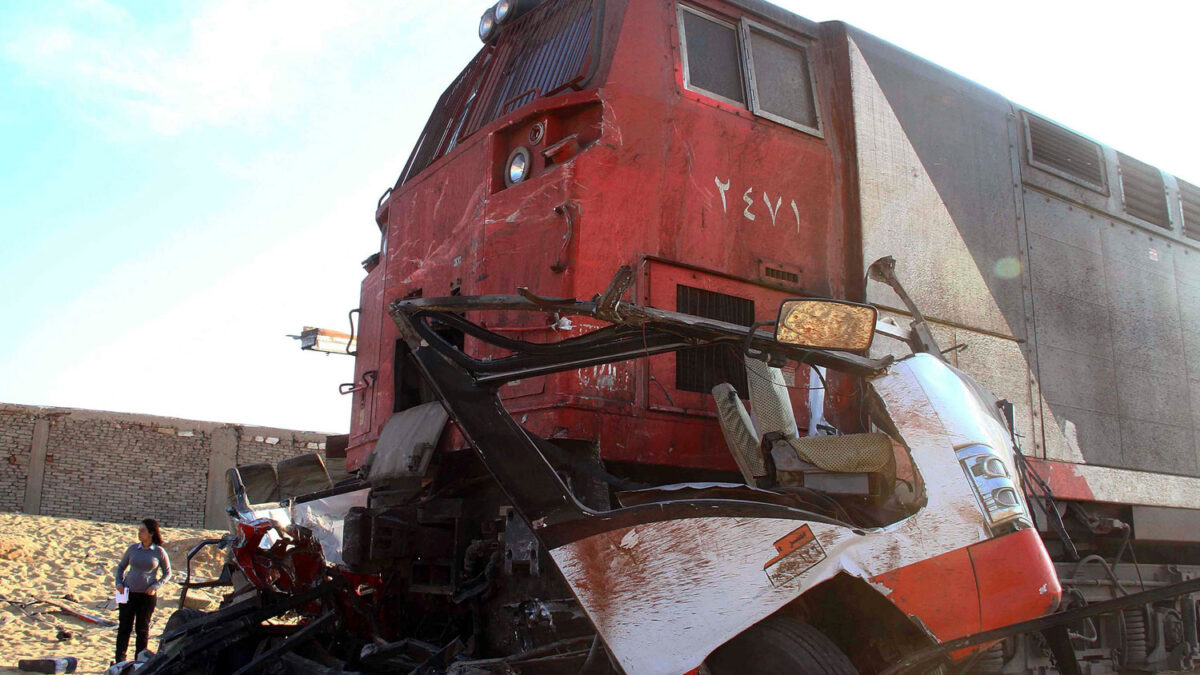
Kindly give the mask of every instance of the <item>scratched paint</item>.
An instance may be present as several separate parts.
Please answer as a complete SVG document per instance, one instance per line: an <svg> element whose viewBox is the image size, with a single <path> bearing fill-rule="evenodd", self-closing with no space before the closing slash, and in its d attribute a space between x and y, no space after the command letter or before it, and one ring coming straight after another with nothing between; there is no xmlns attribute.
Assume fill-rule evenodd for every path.
<svg viewBox="0 0 1200 675"><path fill-rule="evenodd" d="M756 279L766 261L799 277L794 285L814 295L856 297L861 273L849 267L844 252L857 245L846 235L842 173L852 155L837 152L846 139L833 128L821 139L769 121L742 125L683 87L680 63L667 48L676 32L663 30L677 10L672 3L614 3L604 22L620 38L597 42L592 80L562 92L539 97L457 141L455 147L418 174L397 185L379 204L375 214L385 229L378 284L359 298L366 335L360 336L360 368L380 372L376 386L357 400L346 463L355 468L364 461L395 406L392 356L398 334L386 315L388 303L420 290L424 297L506 293L523 286L542 296L588 298L603 290L618 264L641 265L649 258L684 262L701 271L688 285L713 290L727 278ZM601 440L603 459L721 470L734 468L707 400L668 410L639 404L645 399L664 395L678 402L695 393L673 389L673 379L650 380L640 365L610 380L604 373L591 373L586 387L574 373L545 377L543 388L514 397L538 432L585 440ZM505 187L501 167L515 145L528 145L533 157L532 174L519 185ZM569 161L549 163L542 151L571 134L579 134L581 149ZM814 77L818 98L834 100L833 77ZM547 122L541 143L529 141L528 130L536 121ZM554 209L565 202L572 204L571 233ZM533 331L511 334L535 341L567 337ZM468 337L465 349L480 357L479 344ZM795 246L798 240L823 242L821 246ZM740 199L749 187L750 205ZM549 270L558 261L563 272Z"/></svg>
<svg viewBox="0 0 1200 675"><path fill-rule="evenodd" d="M825 550L808 525L803 525L779 540L774 545L779 554L764 565L764 571L774 586L780 586L789 582L821 562L827 557Z"/></svg>
<svg viewBox="0 0 1200 675"><path fill-rule="evenodd" d="M608 363L577 370L580 387L587 389L592 388L604 391L612 391L624 389L631 372L617 363Z"/></svg>

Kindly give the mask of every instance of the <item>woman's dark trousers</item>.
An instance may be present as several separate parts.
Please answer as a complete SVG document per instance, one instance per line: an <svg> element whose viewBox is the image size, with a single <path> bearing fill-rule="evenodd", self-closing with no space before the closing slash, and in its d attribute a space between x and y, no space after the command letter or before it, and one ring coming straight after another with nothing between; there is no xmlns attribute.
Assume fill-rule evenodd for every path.
<svg viewBox="0 0 1200 675"><path fill-rule="evenodd" d="M135 658L142 650L147 649L151 617L156 606L156 596L144 593L130 592L128 602L119 605L119 624L116 645L116 661L121 662L125 660L131 631L136 625Z"/></svg>

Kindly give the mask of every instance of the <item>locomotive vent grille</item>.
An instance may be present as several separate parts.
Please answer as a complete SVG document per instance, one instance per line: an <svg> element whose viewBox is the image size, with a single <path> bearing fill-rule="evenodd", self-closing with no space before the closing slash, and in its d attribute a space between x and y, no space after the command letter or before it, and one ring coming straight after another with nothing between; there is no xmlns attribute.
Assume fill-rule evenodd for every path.
<svg viewBox="0 0 1200 675"><path fill-rule="evenodd" d="M1103 156L1099 145L1064 128L1038 117L1026 114L1030 163L1079 182L1097 191L1105 192L1105 182Z"/></svg>
<svg viewBox="0 0 1200 675"><path fill-rule="evenodd" d="M597 0L562 0L557 3L545 3L505 26L495 44L483 48L439 99L401 175L401 185L414 177L439 158L450 152L460 141L496 119L536 99L584 86L594 64L598 18Z"/></svg>
<svg viewBox="0 0 1200 675"><path fill-rule="evenodd" d="M434 161L450 150L455 140L456 120L468 109L475 96L474 90L481 70L485 67L488 61L482 52L463 70L447 90L441 96L419 138L401 174L400 183L404 183L422 171Z"/></svg>
<svg viewBox="0 0 1200 675"><path fill-rule="evenodd" d="M1183 229L1185 236L1195 240L1200 240L1200 188L1188 182L1177 179L1180 191L1183 216Z"/></svg>
<svg viewBox="0 0 1200 675"><path fill-rule="evenodd" d="M596 9L593 0L567 0L557 3L546 3L504 28L480 90L480 101L470 115L465 128L465 134L471 134L490 122L540 97L552 95L581 84L591 64Z"/></svg>
<svg viewBox="0 0 1200 675"><path fill-rule="evenodd" d="M769 278L793 284L797 284L800 276L795 273L780 269L768 266L764 266L763 271L764 275Z"/></svg>
<svg viewBox="0 0 1200 675"><path fill-rule="evenodd" d="M1161 172L1157 168L1118 152L1124 207L1125 212L1158 226L1169 229L1171 225L1167 207L1164 184Z"/></svg>
<svg viewBox="0 0 1200 675"><path fill-rule="evenodd" d="M749 398L745 365L738 349L723 345L714 345L679 351L676 355L676 390L710 393L713 387L726 381L734 386L741 398ZM677 284L677 311L694 315L746 326L752 325L755 317L754 302L748 299Z"/></svg>

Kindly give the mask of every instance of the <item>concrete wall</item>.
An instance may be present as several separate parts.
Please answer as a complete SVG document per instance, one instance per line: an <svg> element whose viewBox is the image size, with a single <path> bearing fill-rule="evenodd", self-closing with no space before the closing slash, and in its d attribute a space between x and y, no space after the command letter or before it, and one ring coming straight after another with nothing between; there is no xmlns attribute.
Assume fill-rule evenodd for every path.
<svg viewBox="0 0 1200 675"><path fill-rule="evenodd" d="M324 451L326 434L121 413L0 404L0 510L128 523L150 516L171 527L225 527L224 505L225 471L236 464L279 460L297 455Z"/></svg>

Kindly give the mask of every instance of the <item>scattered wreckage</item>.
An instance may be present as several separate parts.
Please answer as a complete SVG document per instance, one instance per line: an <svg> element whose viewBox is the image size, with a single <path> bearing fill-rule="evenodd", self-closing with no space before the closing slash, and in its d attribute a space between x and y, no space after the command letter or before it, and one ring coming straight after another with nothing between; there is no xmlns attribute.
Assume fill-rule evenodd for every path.
<svg viewBox="0 0 1200 675"><path fill-rule="evenodd" d="M961 663L998 638L1035 629L1048 637L1063 672L1073 672L1065 623L1080 616L1041 618L1060 605L1059 579L1031 519L1010 413L975 381L949 365L885 259L870 267L871 278L891 285L916 318L908 328L880 322L874 306L803 298L784 302L773 332L624 302L633 274L623 267L605 293L589 301L539 297L524 289L517 295L402 299L391 305L394 318L435 399L399 413L384 433L392 439L355 478L335 487L315 454L281 465L240 467L229 472L233 534L197 545L228 548L225 575L217 581L184 583L185 589L226 583L233 588L215 613L183 609L171 617L158 654L138 667L139 675L178 673L664 673L732 673L822 669L829 673L924 671L949 658ZM598 458L532 434L506 409L497 392L506 382L714 345L745 355L750 412L729 383L714 388L720 423L744 481L636 481L613 472ZM827 434L800 435L780 367L790 361L813 366L821 379L850 378L855 384L859 420ZM600 327L549 344L512 339L486 329L475 317L488 312L540 312ZM872 358L866 354L877 331L908 345L910 355ZM973 614L982 634L939 645L947 624ZM456 335L503 350L504 356L475 359Z"/></svg>

